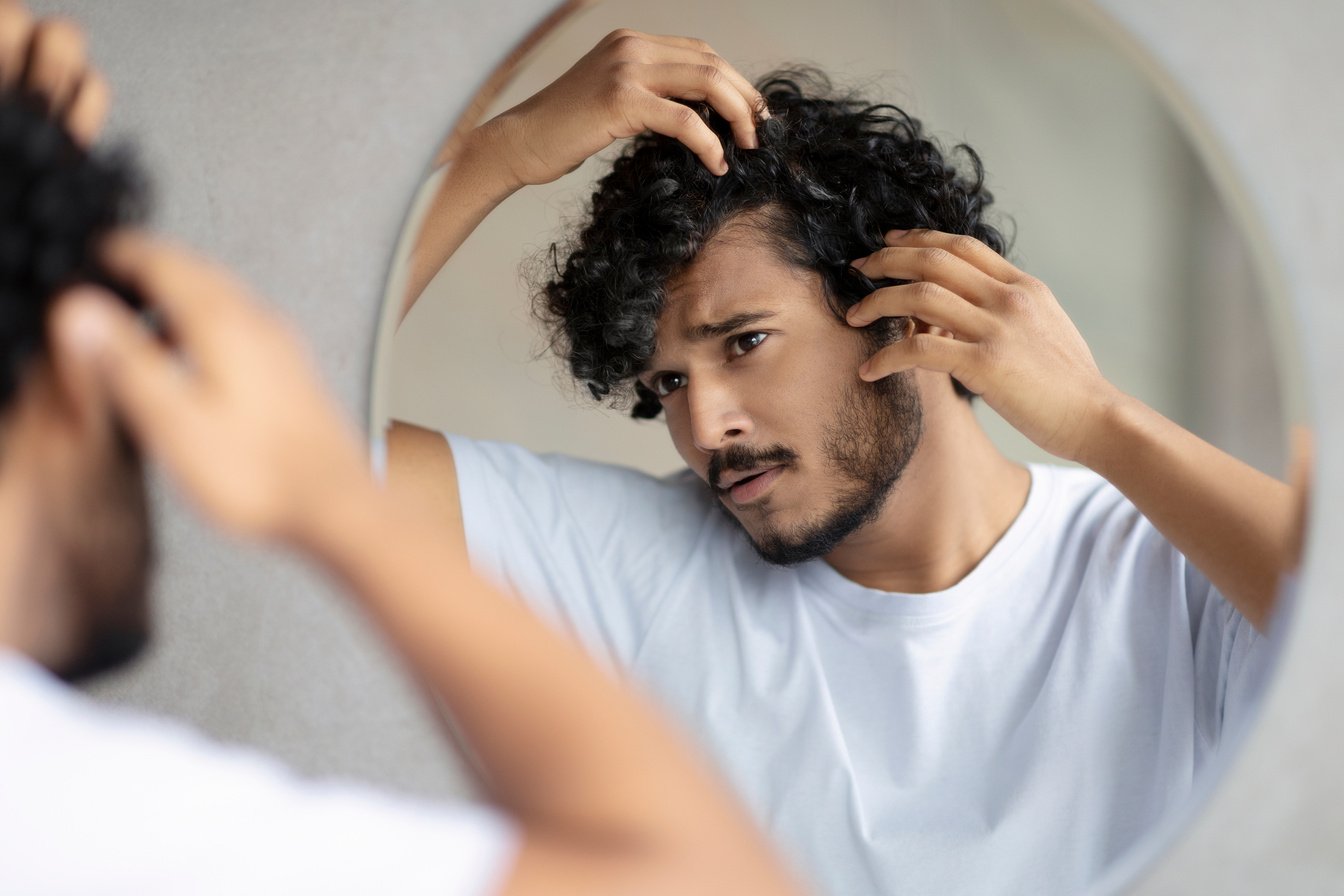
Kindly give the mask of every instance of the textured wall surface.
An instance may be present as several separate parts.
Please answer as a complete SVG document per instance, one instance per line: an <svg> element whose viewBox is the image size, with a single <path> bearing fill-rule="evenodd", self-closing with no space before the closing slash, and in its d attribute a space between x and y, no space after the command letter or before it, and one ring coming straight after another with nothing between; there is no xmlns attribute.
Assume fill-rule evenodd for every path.
<svg viewBox="0 0 1344 896"><path fill-rule="evenodd" d="M364 407L378 301L401 219L434 145L489 70L551 5L547 0L288 0L284 3L69 0L33 4L80 17L118 93L113 130L135 132L159 183L158 225L232 264L298 321L314 343L322 368L354 412ZM1225 781L1153 869L1139 872L1139 893L1344 893L1344 778L1333 761L1344 745L1344 670L1336 646L1344 621L1344 554L1337 550L1344 535L1344 416L1332 394L1344 377L1344 305L1337 296L1344 279L1344 224L1337 209L1344 187L1337 151L1344 142L1344 62L1335 45L1344 28L1344 6L1333 0L1290 0L1274 5L1246 0L1095 0L1196 111L1200 138L1225 153L1229 174L1245 183L1246 210L1257 225L1257 239L1277 264L1300 331L1319 461L1308 560L1298 614L1262 720ZM219 540L162 488L158 499L165 557L157 587L162 639L148 663L99 689L104 697L180 715L222 737L262 745L308 771L349 774L427 792L449 793L459 781L431 718L384 651L317 576L291 561Z"/></svg>

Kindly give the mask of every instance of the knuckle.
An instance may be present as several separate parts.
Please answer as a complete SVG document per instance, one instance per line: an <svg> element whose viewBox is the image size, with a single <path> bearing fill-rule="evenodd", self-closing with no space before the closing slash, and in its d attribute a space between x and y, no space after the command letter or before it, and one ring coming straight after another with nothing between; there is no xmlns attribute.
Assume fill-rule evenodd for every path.
<svg viewBox="0 0 1344 896"><path fill-rule="evenodd" d="M953 252L959 255L970 255L977 254L985 248L985 244L971 236L962 234L954 237L951 242L951 248Z"/></svg>
<svg viewBox="0 0 1344 896"><path fill-rule="evenodd" d="M1024 275L1016 281L1017 287L1029 293L1039 293L1047 289L1045 283L1032 275Z"/></svg>
<svg viewBox="0 0 1344 896"><path fill-rule="evenodd" d="M608 37L608 45L618 58L634 60L643 58L646 48L646 39L639 33L625 29L621 29L611 33Z"/></svg>
<svg viewBox="0 0 1344 896"><path fill-rule="evenodd" d="M632 29L622 27L613 30L603 37L600 43L608 45L617 44L629 38L637 38L640 34Z"/></svg>
<svg viewBox="0 0 1344 896"><path fill-rule="evenodd" d="M706 84L709 88L714 89L721 87L725 83L726 78L721 70L712 64L707 63L697 66L696 71L697 77Z"/></svg>
<svg viewBox="0 0 1344 896"><path fill-rule="evenodd" d="M918 250L918 258L923 265L930 268L934 268L944 266L950 261L952 257L950 253L941 247L925 247Z"/></svg>
<svg viewBox="0 0 1344 896"><path fill-rule="evenodd" d="M700 120L698 115L692 108L683 105L678 107L672 114L672 120L675 127L679 130L685 131L693 128Z"/></svg>
<svg viewBox="0 0 1344 896"><path fill-rule="evenodd" d="M939 287L927 281L918 281L911 285L912 298L922 307L927 307L936 303L941 296Z"/></svg>

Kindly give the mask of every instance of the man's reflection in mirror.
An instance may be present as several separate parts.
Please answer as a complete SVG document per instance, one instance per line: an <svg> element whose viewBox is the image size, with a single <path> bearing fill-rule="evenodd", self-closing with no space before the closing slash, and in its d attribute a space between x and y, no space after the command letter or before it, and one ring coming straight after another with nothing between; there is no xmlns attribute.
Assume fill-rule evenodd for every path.
<svg viewBox="0 0 1344 896"><path fill-rule="evenodd" d="M701 41L616 31L548 88L462 137L410 260L411 299L479 222L514 190L555 180L618 138L633 137L595 189L586 217L540 273L538 312L567 368L594 396L663 420L687 470L670 478L395 424L389 435L391 481L431 509L479 567L514 586L653 692L701 737L755 813L826 893L1058 893L1082 891L1188 795L1228 729L1248 712L1292 512L1287 488L1207 444L1109 383L1050 288L1008 260L976 153L942 149L911 116L874 98L836 93L819 72L783 73L752 84ZM971 412L981 400L1043 449L1073 465L1019 464L999 453Z"/></svg>

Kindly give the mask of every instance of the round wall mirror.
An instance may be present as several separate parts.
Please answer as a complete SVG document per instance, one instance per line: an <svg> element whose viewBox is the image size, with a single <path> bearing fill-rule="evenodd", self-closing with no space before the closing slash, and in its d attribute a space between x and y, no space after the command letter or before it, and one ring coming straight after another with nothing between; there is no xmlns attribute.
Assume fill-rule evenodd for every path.
<svg viewBox="0 0 1344 896"><path fill-rule="evenodd" d="M1242 226L1166 103L1105 28L1058 0L962 0L938 4L853 0L841 7L613 2L560 11L497 73L446 141L413 206L389 282L375 368L372 432L382 435L393 420L416 427L410 448L380 441L396 485L399 459L452 435L452 488L435 487L433 459L408 480L461 528L478 564L524 594L649 692L696 737L784 852L820 892L1071 892L1114 889L1192 813L1253 711L1273 651L1277 620L1260 620L1260 632L1162 535L1102 483L1068 467L979 399L973 415L1002 459L1032 474L1010 516L946 589L863 588L823 556L795 566L712 570L720 543L755 531L732 511L695 531L704 542L677 554L687 490L698 487L687 451L714 454L690 423L690 407L632 421L629 402L609 408L573 380L532 311L536 291L561 275L595 189L629 144L622 139L554 182L516 190L473 227L428 279L415 258L445 213L474 207L451 177L474 128L552 85L616 29L699 38L748 79L805 65L828 74L835 91L904 109L968 176L963 144L976 152L993 199L984 219L1007 238L1006 260L1049 287L1111 385L1249 466L1275 477L1283 471L1286 422L1299 415L1295 373L1280 350L1287 332ZM659 318L654 360L672 365L642 385L670 403L686 369L703 361L686 340L669 362L669 319ZM717 329L736 358L776 333ZM1101 495L1049 512L1045 496L1081 490ZM718 284L734 279L737 253L706 274ZM679 594L699 589L718 602L698 613ZM671 302L691 276L681 269L665 291ZM976 503L955 490L965 519ZM791 408L785 385L771 399Z"/></svg>

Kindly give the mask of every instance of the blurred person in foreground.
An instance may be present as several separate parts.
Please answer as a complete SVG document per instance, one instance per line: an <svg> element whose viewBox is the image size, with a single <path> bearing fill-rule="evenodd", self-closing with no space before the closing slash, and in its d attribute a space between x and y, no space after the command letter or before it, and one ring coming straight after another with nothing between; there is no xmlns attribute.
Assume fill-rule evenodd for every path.
<svg viewBox="0 0 1344 896"><path fill-rule="evenodd" d="M430 528L372 481L358 439L321 386L294 337L227 272L180 249L117 226L132 182L118 165L86 154L107 109L108 87L87 65L81 32L65 20L35 21L20 4L0 2L0 143L8 154L0 178L6 221L0 245L4 396L0 467L0 893L365 892L468 894L668 893L798 893L788 875L721 785L640 699L604 676L577 649L547 632L521 605L483 584L437 542ZM97 705L64 684L122 664L145 642L151 537L139 451L161 464L204 513L230 532L291 547L339 581L452 713L488 777L493 809L386 795L363 785L304 781L263 756L217 745L180 726ZM96 282L112 285L156 316L162 334L153 333L121 297Z"/></svg>

